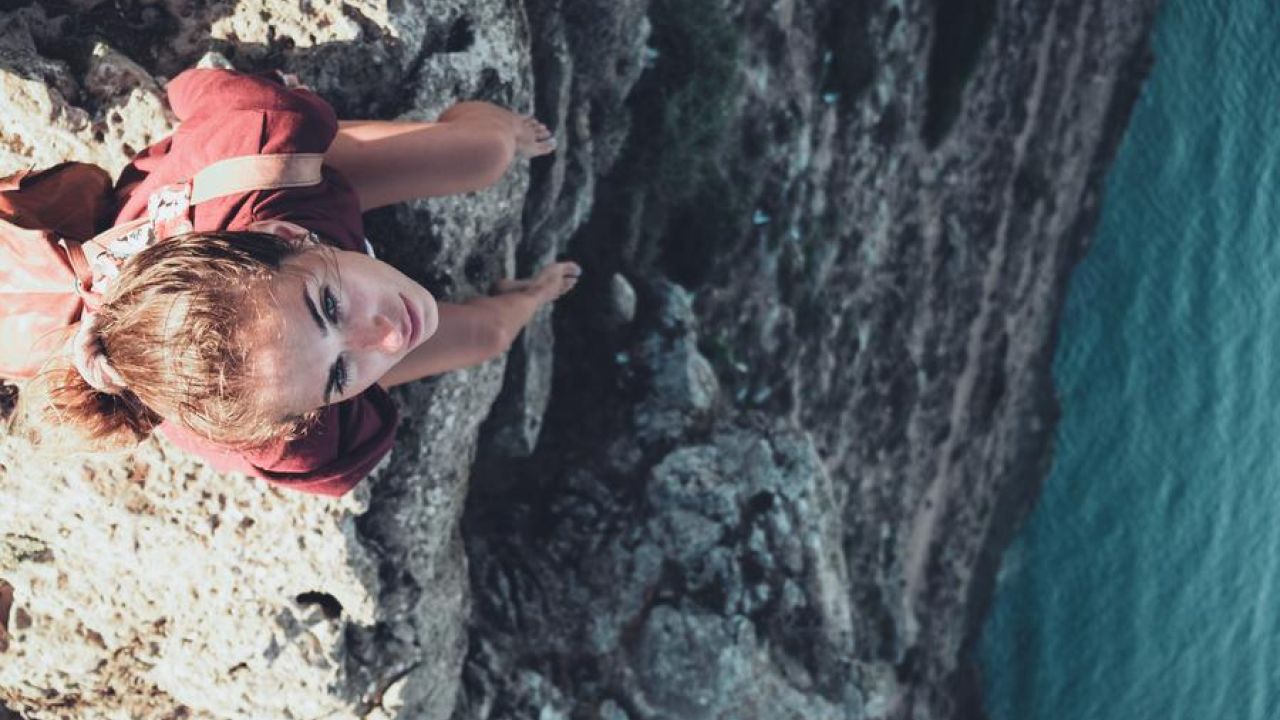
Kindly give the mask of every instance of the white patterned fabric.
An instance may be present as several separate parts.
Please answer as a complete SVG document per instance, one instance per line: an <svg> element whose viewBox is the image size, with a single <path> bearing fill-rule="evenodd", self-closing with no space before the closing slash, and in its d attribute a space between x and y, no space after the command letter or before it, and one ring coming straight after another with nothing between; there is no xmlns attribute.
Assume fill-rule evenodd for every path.
<svg viewBox="0 0 1280 720"><path fill-rule="evenodd" d="M91 260L91 268L93 275L93 283L91 289L94 293L105 294L112 280L119 274L120 268L128 259L155 243L156 235L151 224L144 224L133 231L119 238L101 245L103 252Z"/></svg>

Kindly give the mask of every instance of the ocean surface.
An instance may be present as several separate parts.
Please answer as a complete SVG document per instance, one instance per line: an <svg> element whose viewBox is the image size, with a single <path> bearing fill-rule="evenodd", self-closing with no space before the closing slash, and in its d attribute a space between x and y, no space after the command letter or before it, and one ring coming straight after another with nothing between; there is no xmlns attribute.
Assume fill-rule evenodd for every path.
<svg viewBox="0 0 1280 720"><path fill-rule="evenodd" d="M1280 0L1166 0L1153 40L1156 62L1107 183L1103 215L1092 250L1073 276L1053 370L1064 416L1057 432L1054 466L1035 511L1004 559L994 605L979 647L990 720L1280 720L1280 183Z"/></svg>

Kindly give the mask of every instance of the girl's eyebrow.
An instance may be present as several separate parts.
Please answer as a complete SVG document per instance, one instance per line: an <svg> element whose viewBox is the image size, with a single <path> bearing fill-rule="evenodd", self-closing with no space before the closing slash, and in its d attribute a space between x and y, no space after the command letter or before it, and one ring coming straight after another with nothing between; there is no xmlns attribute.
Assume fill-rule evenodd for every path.
<svg viewBox="0 0 1280 720"><path fill-rule="evenodd" d="M304 283L302 292L304 302L311 316L320 330L322 334L327 336L328 329L309 293L309 287ZM331 395L335 385L336 369L336 362L330 367L323 395L323 404L326 405L330 404Z"/></svg>
<svg viewBox="0 0 1280 720"><path fill-rule="evenodd" d="M334 381L335 375L331 367L328 377L323 395L323 405L330 405L331 396L335 383Z"/></svg>
<svg viewBox="0 0 1280 720"><path fill-rule="evenodd" d="M318 328L320 329L323 335L327 335L328 329L309 293L309 287L304 284L302 290L304 302L310 314Z"/></svg>

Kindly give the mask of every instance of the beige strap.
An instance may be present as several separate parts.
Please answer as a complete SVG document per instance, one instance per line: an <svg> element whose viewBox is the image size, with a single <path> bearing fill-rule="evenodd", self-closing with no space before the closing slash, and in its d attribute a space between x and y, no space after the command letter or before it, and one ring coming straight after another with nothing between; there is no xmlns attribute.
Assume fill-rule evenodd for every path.
<svg viewBox="0 0 1280 720"><path fill-rule="evenodd" d="M194 205L221 196L259 190L317 185L322 179L323 153L304 154L278 154L254 155L230 158L209 165L193 177L190 201Z"/></svg>
<svg viewBox="0 0 1280 720"><path fill-rule="evenodd" d="M221 196L259 190L311 186L322 182L323 153L302 153L240 156L223 160L208 166L194 176L188 204L193 205ZM112 241L120 239L137 229L151 222L151 218L143 217L108 229L86 242L85 250L91 263Z"/></svg>

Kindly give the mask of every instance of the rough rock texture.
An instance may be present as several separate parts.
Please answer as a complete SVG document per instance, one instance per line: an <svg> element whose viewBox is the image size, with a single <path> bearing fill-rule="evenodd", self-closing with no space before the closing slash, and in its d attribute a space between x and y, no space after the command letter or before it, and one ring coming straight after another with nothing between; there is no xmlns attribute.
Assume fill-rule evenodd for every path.
<svg viewBox="0 0 1280 720"><path fill-rule="evenodd" d="M453 718L942 718L980 715L980 684L969 656L1004 546L1047 470L1055 410L1049 370L1065 282L1096 221L1101 184L1149 62L1145 43L1155 2L803 2L651 0L647 71L629 98L631 137L614 169L599 176L591 220L569 245L594 273L557 314L555 389L538 451L527 460L479 465L465 525L476 610L466 673L466 701ZM570 113L603 114L596 72L612 67L593 22L566 47L572 64ZM638 316L632 325L606 331L612 271L637 280ZM661 275L692 291L696 336L665 321L678 297ZM567 22L614 13L614 3L563 2ZM535 58L544 39L557 37L556 21L532 12ZM566 92L541 82L538 107ZM800 460L810 443L823 469ZM699 381L709 360L719 383Z"/></svg>
<svg viewBox="0 0 1280 720"><path fill-rule="evenodd" d="M42 466L15 439L0 440L0 710L29 718L199 717L592 718L947 718L980 715L979 685L968 657L1003 546L1045 474L1055 413L1049 369L1064 283L1096 220L1101 182L1148 64L1145 40L1157 0L921 0L876 4L855 0L347 0L146 1L61 0L0 11L0 173L68 158L96 161L113 170L172 125L161 102L163 81L213 49L244 69L278 67L297 73L348 117L431 117L456 99L482 97L538 113L557 133L561 149L483 192L371 213L366 226L380 253L444 297L465 297L515 269L526 272L567 251L587 270L579 289L531 327L507 360L417 384L399 394L406 418L393 459L354 495L337 502L280 493L243 478L217 476L157 440L126 459L75 459Z"/></svg>
<svg viewBox="0 0 1280 720"><path fill-rule="evenodd" d="M456 702L469 608L465 560L458 527L481 422L501 387L503 364L497 362L415 385L398 395L406 411L396 451L386 467L352 498L337 502L275 491L243 478L218 476L159 441L148 442L130 459L89 459L50 466L10 438L0 449L0 550L0 576L12 590L12 612L2 614L5 657L0 660L0 702L29 717L447 717ZM243 69L285 67L325 94L346 117L432 117L454 100L480 96L531 110L530 36L522 12L502 4L401 3L394 18L379 3L289 3L49 3L0 14L5 29L0 68L7 103L0 113L0 173L70 158L96 162L116 172L131 153L168 131L172 119L163 111L161 83L212 48ZM367 230L381 253L443 297L466 297L512 271L528 174L523 165L483 194L410 204L369 216Z"/></svg>
<svg viewBox="0 0 1280 720"><path fill-rule="evenodd" d="M643 400L629 407L614 406L624 430L600 435L599 451L565 469L553 485L479 486L470 517L468 537L478 618L485 624L474 636L468 670L469 700L454 717L569 717L591 712L618 717L730 717L841 718L861 707L860 688L848 681L853 612L838 517L827 510L839 505L835 487L809 437L782 419L751 411L732 419L717 410L718 385L708 361L698 352L690 296L674 284L660 282L650 289L652 313L632 354L616 360L643 389ZM540 475L535 471L515 482L526 483Z"/></svg>

